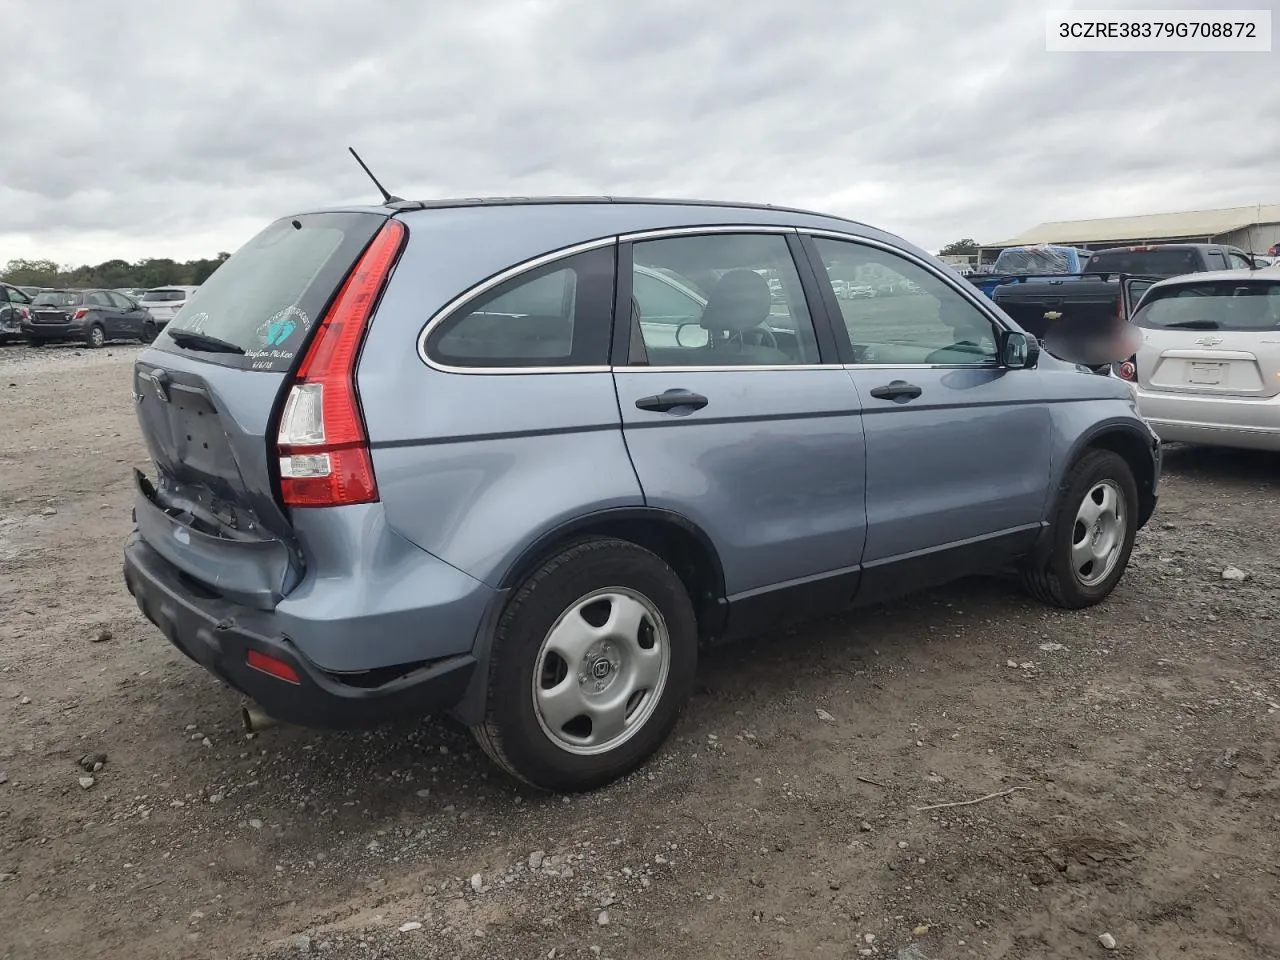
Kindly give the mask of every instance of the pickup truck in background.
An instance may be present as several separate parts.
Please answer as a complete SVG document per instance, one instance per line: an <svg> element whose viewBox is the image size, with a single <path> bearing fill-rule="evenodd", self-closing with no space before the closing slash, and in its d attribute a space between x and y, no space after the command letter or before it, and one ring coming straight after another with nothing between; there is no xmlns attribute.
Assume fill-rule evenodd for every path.
<svg viewBox="0 0 1280 960"><path fill-rule="evenodd" d="M1044 340L1051 326L1058 323L1107 317L1126 320L1120 278L1133 279L1133 288L1139 292L1158 280L1193 273L1234 269L1255 269L1254 260L1237 248L1214 244L1186 244L1130 245L1094 251L1084 273L1072 275L1013 276L993 290L992 299L1028 332Z"/></svg>
<svg viewBox="0 0 1280 960"><path fill-rule="evenodd" d="M988 272L969 275L968 279L990 298L996 288L1004 283L1015 282L1019 277L1078 274L1088 266L1091 256L1090 251L1067 246L1049 245L1034 245L1005 248L1001 252Z"/></svg>

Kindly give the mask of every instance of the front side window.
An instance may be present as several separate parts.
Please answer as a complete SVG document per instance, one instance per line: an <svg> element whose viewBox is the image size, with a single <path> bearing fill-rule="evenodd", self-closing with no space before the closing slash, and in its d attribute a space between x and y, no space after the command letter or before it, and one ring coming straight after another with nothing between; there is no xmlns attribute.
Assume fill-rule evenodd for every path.
<svg viewBox="0 0 1280 960"><path fill-rule="evenodd" d="M1252 269L1252 265L1250 261L1242 255L1238 253L1229 251L1227 255L1230 262L1231 269Z"/></svg>
<svg viewBox="0 0 1280 960"><path fill-rule="evenodd" d="M939 277L899 255L861 243L815 237L815 245L830 281L844 280L847 284L865 286L876 292L874 296L839 301L855 362L871 364L994 364L998 361L997 331L987 316Z"/></svg>
<svg viewBox="0 0 1280 960"><path fill-rule="evenodd" d="M133 308L134 304L129 298L119 293L112 292L108 294L114 306L118 309L125 310L129 310Z"/></svg>
<svg viewBox="0 0 1280 960"><path fill-rule="evenodd" d="M427 337L426 354L444 365L472 367L573 367L607 365L611 330L615 249L607 247L574 255L514 277L466 305L435 327Z"/></svg>
<svg viewBox="0 0 1280 960"><path fill-rule="evenodd" d="M812 320L786 238L780 234L720 233L697 236L681 236L638 242L633 245L631 364L656 366L780 366L819 363L819 353Z"/></svg>

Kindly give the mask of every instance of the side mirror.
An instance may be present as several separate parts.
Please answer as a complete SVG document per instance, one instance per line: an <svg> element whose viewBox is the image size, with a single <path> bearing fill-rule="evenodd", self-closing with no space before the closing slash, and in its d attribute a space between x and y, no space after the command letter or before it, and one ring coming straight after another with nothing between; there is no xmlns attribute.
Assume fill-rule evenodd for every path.
<svg viewBox="0 0 1280 960"><path fill-rule="evenodd" d="M1005 331L1001 338L1000 361L1002 366L1014 369L1020 369L1034 367L1037 363L1040 349L1039 344L1035 337L1025 333L1016 331Z"/></svg>
<svg viewBox="0 0 1280 960"><path fill-rule="evenodd" d="M678 325L676 332L676 342L678 346L688 348L705 347L710 341L710 332L704 328L697 322L685 322ZM692 331L690 335L686 336L686 330Z"/></svg>

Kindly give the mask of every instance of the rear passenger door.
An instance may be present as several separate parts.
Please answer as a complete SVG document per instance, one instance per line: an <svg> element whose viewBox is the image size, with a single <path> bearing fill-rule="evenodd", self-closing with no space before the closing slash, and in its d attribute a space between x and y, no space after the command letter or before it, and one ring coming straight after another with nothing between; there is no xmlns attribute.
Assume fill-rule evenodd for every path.
<svg viewBox="0 0 1280 960"><path fill-rule="evenodd" d="M104 291L93 291L86 294L85 303L93 312L93 314L102 324L106 338L111 339L124 336L119 310L113 304L109 294Z"/></svg>
<svg viewBox="0 0 1280 960"><path fill-rule="evenodd" d="M865 536L863 436L858 398L838 360L831 331L816 323L808 300L814 284L806 261L794 259L800 249L794 231L742 229L682 230L625 237L619 253L619 286L614 374L627 446L648 505L680 513L708 534L721 556L732 619L751 618L758 627L772 611L800 600L812 608L837 606L852 599Z"/></svg>
<svg viewBox="0 0 1280 960"><path fill-rule="evenodd" d="M998 563L1028 548L1041 528L1049 479L1052 426L1038 370L1003 368L997 361L1000 328L978 304L980 295L926 264L877 243L836 236L805 237L818 276L852 277L893 292L871 299L838 301L828 283L823 297L832 316L848 371L861 398L866 445L867 540L863 559L865 599L874 599L954 577L956 572Z"/></svg>

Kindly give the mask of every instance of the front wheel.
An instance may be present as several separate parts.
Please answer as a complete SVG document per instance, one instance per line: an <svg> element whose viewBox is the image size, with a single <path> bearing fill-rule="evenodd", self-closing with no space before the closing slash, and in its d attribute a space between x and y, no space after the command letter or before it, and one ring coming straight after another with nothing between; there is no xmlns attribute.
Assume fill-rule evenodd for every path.
<svg viewBox="0 0 1280 960"><path fill-rule="evenodd" d="M598 788L638 767L665 741L692 689L697 657L697 626L692 604L681 580L660 557L630 542L599 537L574 545L547 562L522 584L499 621L491 651L486 720L472 731L490 757L513 776L546 790L574 791Z"/></svg>
<svg viewBox="0 0 1280 960"><path fill-rule="evenodd" d="M1030 563L1021 571L1024 585L1033 596L1047 604L1077 610L1103 601L1113 590L1125 572L1137 531L1138 493L1132 471L1121 456L1111 451L1091 450L1070 470L1050 533L1052 545L1044 562Z"/></svg>

